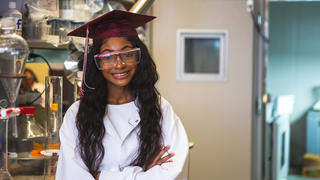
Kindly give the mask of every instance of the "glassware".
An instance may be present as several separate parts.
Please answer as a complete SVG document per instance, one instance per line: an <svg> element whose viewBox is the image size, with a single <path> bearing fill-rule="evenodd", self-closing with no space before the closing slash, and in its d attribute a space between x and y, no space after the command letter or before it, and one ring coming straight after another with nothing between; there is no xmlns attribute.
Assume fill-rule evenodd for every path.
<svg viewBox="0 0 320 180"><path fill-rule="evenodd" d="M46 125L47 141L45 146L45 150L41 153L50 159L45 162L45 179L55 179L55 174L58 157L60 145L59 134L59 129L61 125L62 121L62 93L63 87L62 80L63 80L62 76L47 76L45 81L46 95L46 104L47 118Z"/></svg>
<svg viewBox="0 0 320 180"><path fill-rule="evenodd" d="M0 179L3 180L13 180L8 170L8 119L0 119L1 126L0 127L0 148L1 152L0 157L0 164L1 162L0 171Z"/></svg>
<svg viewBox="0 0 320 180"><path fill-rule="evenodd" d="M22 35L22 13L16 9L16 2L10 1L9 4L9 9L8 9L4 12L2 16L5 17L10 17L14 18L16 26L16 33L20 35Z"/></svg>
<svg viewBox="0 0 320 180"><path fill-rule="evenodd" d="M60 0L59 2L60 14L60 18L67 19L71 19L69 20L73 19L74 13L74 1L72 0Z"/></svg>
<svg viewBox="0 0 320 180"><path fill-rule="evenodd" d="M24 69L26 60L28 56L29 51L27 42L20 36L15 33L15 23L13 18L1 18L1 25L0 48L0 79L7 93L8 98L11 104L15 102L21 82L21 79L23 76Z"/></svg>
<svg viewBox="0 0 320 180"><path fill-rule="evenodd" d="M45 131L43 127L37 122L36 121L34 116L34 112L30 112L30 113L25 114L23 119L21 119L21 121L25 121L24 127L18 128L22 130L20 131L19 132L19 138L29 139L43 137L45 136Z"/></svg>
<svg viewBox="0 0 320 180"><path fill-rule="evenodd" d="M18 118L19 120L18 126L19 128L18 138L16 143L17 147L18 158L32 158L35 156L39 157L40 155L41 143L42 145L44 140L45 134L45 130L41 124L36 121L34 116L35 112L36 111L31 111L27 113L26 113L22 116L21 117L23 118Z"/></svg>
<svg viewBox="0 0 320 180"><path fill-rule="evenodd" d="M26 41L19 35L15 34L16 26L15 19L11 17L1 18L1 24L0 47L0 79L4 87L11 105L14 108L16 99L23 75L26 60L28 56L29 49ZM2 139L1 144L1 158L0 179L2 180L13 179L8 171L8 167L7 163L8 157L8 119L4 119L6 120L1 120L1 135ZM18 137L18 130L17 128L16 117L9 119L12 124L12 132L14 137Z"/></svg>
<svg viewBox="0 0 320 180"><path fill-rule="evenodd" d="M60 127L62 120L62 102L63 82L63 77L61 76L47 76L45 82L45 89L46 95L45 99L46 103L46 111L47 115L46 132L48 136L56 136ZM53 116L54 115L56 119L56 120L52 121L50 120Z"/></svg>

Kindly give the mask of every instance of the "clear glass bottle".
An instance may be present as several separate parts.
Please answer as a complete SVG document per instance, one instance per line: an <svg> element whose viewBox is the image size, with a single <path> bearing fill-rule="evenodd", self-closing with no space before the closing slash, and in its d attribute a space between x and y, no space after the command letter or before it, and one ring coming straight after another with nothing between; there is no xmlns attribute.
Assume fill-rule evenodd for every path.
<svg viewBox="0 0 320 180"><path fill-rule="evenodd" d="M9 4L9 9L4 12L2 16L5 17L10 17L14 18L16 26L16 30L17 34L22 35L22 13L16 9L16 2L10 1Z"/></svg>
<svg viewBox="0 0 320 180"><path fill-rule="evenodd" d="M18 127L19 127L18 141L16 142L18 155L18 158L23 158L27 159L31 158L31 159L39 157L40 153L40 151L44 149L45 148L40 145L44 144L45 130L40 123L37 122L34 116L35 112L36 111L29 111L29 112L25 114L19 118L19 123Z"/></svg>

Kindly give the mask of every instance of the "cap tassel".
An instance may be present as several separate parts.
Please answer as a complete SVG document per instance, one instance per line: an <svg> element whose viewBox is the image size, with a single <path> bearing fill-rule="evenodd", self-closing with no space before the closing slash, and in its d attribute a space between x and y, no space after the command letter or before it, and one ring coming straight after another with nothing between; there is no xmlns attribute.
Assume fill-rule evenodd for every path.
<svg viewBox="0 0 320 180"><path fill-rule="evenodd" d="M80 93L80 97L83 97L85 90L84 91L84 86L85 86L90 89L94 90L95 88L88 86L85 79L86 73L87 60L88 50L88 45L89 37L88 39L89 31L89 25L87 25L86 32L85 45L84 54L83 69L82 80Z"/></svg>

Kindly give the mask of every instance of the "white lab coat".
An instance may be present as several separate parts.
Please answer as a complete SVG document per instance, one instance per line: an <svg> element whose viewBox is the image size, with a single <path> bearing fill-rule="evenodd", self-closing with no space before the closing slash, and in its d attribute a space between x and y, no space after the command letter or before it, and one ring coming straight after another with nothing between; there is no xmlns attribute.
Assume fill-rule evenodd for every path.
<svg viewBox="0 0 320 180"><path fill-rule="evenodd" d="M169 152L174 152L175 154L171 159L174 161L155 166L147 171L144 172L141 167L128 165L135 159L139 146L138 135L140 118L138 112L138 108L134 105L130 113L128 122L116 125L106 115L104 118L104 123L106 130L106 134L103 143L105 150L105 155L100 168L101 172L99 179L102 180L186 180L188 145L188 139L184 128L180 120L174 112L171 105L163 98L161 98L161 107L163 115L162 125L163 137L163 145L171 145ZM80 102L76 102L70 107L65 116L60 131L60 137L61 145L56 176L56 180L94 180L94 179L83 162L76 147L77 141L77 129L75 125L76 116Z"/></svg>

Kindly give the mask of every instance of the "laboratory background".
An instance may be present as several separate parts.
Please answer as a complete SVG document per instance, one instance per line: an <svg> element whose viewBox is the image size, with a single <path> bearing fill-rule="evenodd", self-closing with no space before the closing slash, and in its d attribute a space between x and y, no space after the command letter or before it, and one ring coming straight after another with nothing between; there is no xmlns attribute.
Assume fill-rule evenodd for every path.
<svg viewBox="0 0 320 180"><path fill-rule="evenodd" d="M170 102L183 123L189 139L189 153L186 165L188 169L187 180L320 180L320 22L320 1L299 0L102 0L0 0L1 27L0 42L0 144L1 156L0 180L14 179L23 180L54 179L60 145L58 133L65 113L72 103L79 99L82 73L78 68L79 59L83 58L84 38L68 37L67 33L104 13L117 9L138 13L157 16L153 22L137 29L139 36L147 45L155 62L160 77L157 86L162 96Z"/></svg>

